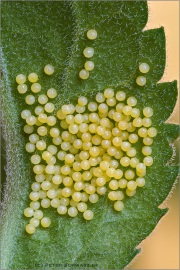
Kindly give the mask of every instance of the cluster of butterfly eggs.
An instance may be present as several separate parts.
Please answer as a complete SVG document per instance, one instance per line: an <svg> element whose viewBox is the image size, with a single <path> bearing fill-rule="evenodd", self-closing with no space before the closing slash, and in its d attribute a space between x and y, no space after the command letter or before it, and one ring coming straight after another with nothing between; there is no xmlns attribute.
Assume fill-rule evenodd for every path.
<svg viewBox="0 0 180 270"><path fill-rule="evenodd" d="M79 97L76 107L72 104L63 105L55 116L53 103L48 102L48 98L52 99L57 96L57 92L53 87L47 91L47 95L39 95L38 100L39 105L34 108L35 115L32 114L30 110L23 110L21 116L26 122L24 129L25 133L30 134L29 141L26 145L27 152L32 153L31 160L36 181L31 185L32 191L29 196L31 201L30 206L24 210L24 215L31 218L30 222L26 227L26 231L31 234L35 232L36 227L40 224L40 219L42 227L49 227L51 223L50 217L43 217L43 211L38 208L47 208L51 206L61 215L67 214L73 218L81 211L86 220L91 220L94 215L92 211L88 209L88 202L95 203L99 200L99 196L103 195L108 191L108 198L114 202L114 210L121 211L124 207L123 201L125 193L121 190L125 190L126 196L133 196L136 192L136 187L143 187L145 184L146 167L153 165L153 159L151 156L153 139L157 134L157 130L152 126L151 117L153 114L153 109L149 107L143 108L143 118L140 117L140 110L136 108L137 101L135 97L130 97L126 99L126 95L124 91L119 91L115 93L114 89L108 88L102 93L98 93L95 98L95 102L88 102L87 97ZM136 156L136 149L132 146L140 139L142 139L144 146L141 151L144 156L142 163ZM33 83L31 87L32 92L37 93L40 91L34 91L34 84L36 84L38 77L36 73L32 73L28 76L28 80ZM27 78L21 74L16 77L19 92L24 94L19 89L25 82ZM44 70L46 74L50 75L55 71L51 65L47 65ZM52 141L48 146L47 135L49 135ZM25 101L29 105L34 104L29 101L26 95Z"/></svg>
<svg viewBox="0 0 180 270"><path fill-rule="evenodd" d="M94 68L94 62L92 61L86 61L84 65L84 68L86 69L82 69L79 73L79 77L84 80L88 79L90 74L89 71L92 71ZM86 47L83 52L84 56L87 58L91 58L94 54L94 49L91 47ZM88 30L87 34L87 38L91 40L95 40L97 37L97 31L93 29L89 29L91 30Z"/></svg>

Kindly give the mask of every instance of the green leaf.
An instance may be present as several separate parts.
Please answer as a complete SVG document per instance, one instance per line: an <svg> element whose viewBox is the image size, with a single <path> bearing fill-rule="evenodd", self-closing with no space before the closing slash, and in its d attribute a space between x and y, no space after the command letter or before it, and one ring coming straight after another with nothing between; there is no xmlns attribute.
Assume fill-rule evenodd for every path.
<svg viewBox="0 0 180 270"><path fill-rule="evenodd" d="M157 83L163 74L165 65L165 38L163 28L142 31L147 21L148 12L146 1L51 1L4 1L2 5L2 62L4 83L2 93L3 121L3 133L6 146L6 185L3 205L2 224L2 269L33 269L38 267L34 264L39 264L39 269L67 268L72 269L72 264L79 264L79 268L88 269L88 264L95 269L123 269L139 251L135 247L151 233L160 219L168 211L157 208L168 195L175 181L178 171L177 166L169 166L168 162L172 156L173 152L170 144L178 137L178 129L176 125L164 124L172 112L177 98L177 82ZM81 216L72 219L65 216L61 217L52 209L44 210L45 214L51 218L52 222L51 228L45 230L39 227L33 236L27 235L24 228L28 221L23 216L23 211L29 204L28 196L34 176L30 162L30 157L24 150L27 139L23 132L23 123L20 117L21 110L26 108L25 102L17 93L15 79L16 75L20 73L28 74L34 71L40 76L44 94L51 85L58 90L58 97L56 103L56 108L68 101L76 102L78 96L85 94L93 98L94 94L112 85L117 89L123 88L128 97L132 95L137 98L139 110L148 105L153 108L154 114L152 118L153 124L158 129L158 135L154 141L153 150L154 165L148 168L145 187L137 192L136 196L125 199L125 209L120 213L115 212L106 197L102 197L97 204L90 206L96 217L90 222L85 222ZM99 37L93 42L95 68L91 73L90 78L84 81L79 78L78 74L84 63L82 52L85 46L91 46L92 41L88 41L85 34L90 28L96 28ZM142 61L150 64L151 69L147 76L147 84L143 87L136 86L135 79L139 75L138 66ZM48 77L43 73L43 67L48 63L52 63L55 68L55 75ZM57 266L45 264L57 264Z"/></svg>

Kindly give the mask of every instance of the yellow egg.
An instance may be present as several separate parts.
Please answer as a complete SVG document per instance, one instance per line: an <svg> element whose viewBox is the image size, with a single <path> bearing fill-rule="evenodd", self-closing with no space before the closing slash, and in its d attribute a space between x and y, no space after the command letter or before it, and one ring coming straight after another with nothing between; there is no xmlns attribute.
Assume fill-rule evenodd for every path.
<svg viewBox="0 0 180 270"><path fill-rule="evenodd" d="M87 34L87 38L91 40L93 40L97 38L97 31L95 29L91 29L89 30L88 30Z"/></svg>
<svg viewBox="0 0 180 270"><path fill-rule="evenodd" d="M48 75L52 75L54 72L54 67L51 65L49 64L44 67L44 72Z"/></svg>
<svg viewBox="0 0 180 270"><path fill-rule="evenodd" d="M35 73L30 73L28 77L28 80L33 83L35 83L38 79L38 75Z"/></svg>

